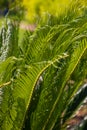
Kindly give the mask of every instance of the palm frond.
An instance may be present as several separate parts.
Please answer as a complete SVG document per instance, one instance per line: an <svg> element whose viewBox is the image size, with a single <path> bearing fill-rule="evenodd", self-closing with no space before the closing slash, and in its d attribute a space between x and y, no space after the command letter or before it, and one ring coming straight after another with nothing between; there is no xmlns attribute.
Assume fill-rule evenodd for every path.
<svg viewBox="0 0 87 130"><path fill-rule="evenodd" d="M6 111L5 110L1 110L5 112L2 113L1 111L1 115L2 115L4 119L1 119L2 124L2 128L8 129L8 130L12 127L14 126L17 130L18 129L22 127L22 123L20 123L24 121L24 119L25 115L31 100L34 89L35 86L40 75L50 66L56 62L56 61L61 59L62 58L67 57L65 56L57 56L59 57L54 57L54 59L50 61L39 63L36 63L30 66L27 66L27 71L26 69L24 73L19 75L19 77L15 82L14 84L13 82L13 85L7 87L7 89L15 88L12 90L14 91L9 90L11 95L12 95L13 99L13 106L11 103L11 107L12 108L8 109L9 100L8 100L7 104L5 101L5 104L2 101L3 107L6 104L8 105L6 107L8 110L9 111L8 116L9 117L5 119L4 116L6 113ZM21 109L21 108L22 102L24 105L22 107L23 107L23 111L21 117L19 117ZM7 123L8 123L8 126L7 128L3 126L7 126ZM5 88L5 93L8 92ZM20 99L21 101L21 105L19 103ZM19 109L17 110L16 111L16 106ZM22 120L22 121L18 119L21 118ZM9 94L9 98L11 98L10 96ZM15 115L13 114L15 111ZM12 115L9 114L10 113L12 113ZM17 121L19 122L17 125ZM10 123L9 120L10 120L11 120ZM7 122L7 119L8 121L9 122ZM16 127L15 125L16 123Z"/></svg>
<svg viewBox="0 0 87 130"><path fill-rule="evenodd" d="M86 56L87 54L87 18L86 7L81 8L81 1L76 0L71 4L70 8L58 17L50 17L47 22L41 23L37 29L32 33L28 33L23 41L19 47L18 44L18 28L15 28L15 25L8 26L2 29L0 37L1 54L0 71L1 80L0 81L0 128L3 130L21 130L26 119L27 111L29 111L29 123L32 130L49 130L62 129L64 115L68 103L69 105L70 101L82 84L87 75L87 63L83 62L87 60ZM36 106L32 110L32 105L33 99L38 89L41 89L37 100ZM40 79L40 75L43 79L42 84L38 86ZM74 83L69 85L71 79ZM73 7L76 9L73 11ZM17 57L11 57L15 55ZM21 52L18 51L21 50ZM9 31L10 28L10 33Z"/></svg>
<svg viewBox="0 0 87 130"><path fill-rule="evenodd" d="M65 72L65 75L61 78L63 78L62 84L57 85L59 92L58 90L55 96L55 97L54 99L52 95L53 95L53 90L54 89L50 88L55 86L49 86L51 85L47 86L45 85L43 90L42 91L39 101L38 105L33 115L32 124L32 128L30 129L34 129L37 130L37 127L40 130L49 129L53 129L54 126L56 122L57 118L61 118L61 112L64 108L63 103L63 97L62 97L64 93L64 89L66 84L74 70L78 64L83 54L87 48L87 44L86 41L82 41L84 42L81 42L78 48L79 49L76 49L71 58L71 61L69 61L69 65L65 67L67 67L67 68ZM36 121L37 119L38 121L38 122ZM61 80L60 78L59 80ZM43 108L45 109L42 109Z"/></svg>

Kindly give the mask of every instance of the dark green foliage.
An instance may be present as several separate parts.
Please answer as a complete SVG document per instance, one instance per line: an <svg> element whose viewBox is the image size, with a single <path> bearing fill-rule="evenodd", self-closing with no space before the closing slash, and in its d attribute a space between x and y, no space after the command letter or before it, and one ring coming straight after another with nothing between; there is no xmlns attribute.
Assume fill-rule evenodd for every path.
<svg viewBox="0 0 87 130"><path fill-rule="evenodd" d="M64 115L65 117L64 118L64 122L67 118L68 120L70 116L74 113L81 103L85 98L87 95L87 84L83 85L85 86L82 86L73 98L70 102L68 106L67 107L66 111Z"/></svg>
<svg viewBox="0 0 87 130"><path fill-rule="evenodd" d="M1 47L6 46L1 54L1 58L7 47L9 48L5 54L6 58L4 58L3 63L1 59L0 70L1 81L0 82L1 86L0 93L1 91L0 100L0 122L1 130L21 130L22 128L25 130L57 130L64 129L66 124L66 117L69 119L68 111L72 115L74 108L72 110L72 104L67 110L67 106L70 102L72 98L75 104L79 105L82 98L86 98L85 88L81 90L80 97L74 97L75 94L82 85L84 80L87 76L87 60L86 56L87 52L87 15L85 9L81 9L78 1L72 3L69 9L63 14L57 18L51 17L50 21L45 21L41 23L39 27L32 33L25 33L24 37L19 46L18 45L18 28L15 28L15 24L10 26L11 32L7 33L8 27L6 27L3 35L5 40L8 36L8 41L6 40L4 46L2 41L1 43ZM75 7L74 13L73 10L74 5ZM73 83L69 82L73 80ZM1 36L1 41L3 37Z"/></svg>
<svg viewBox="0 0 87 130"><path fill-rule="evenodd" d="M1 0L0 3L0 9L3 8L7 7L9 2L8 0Z"/></svg>

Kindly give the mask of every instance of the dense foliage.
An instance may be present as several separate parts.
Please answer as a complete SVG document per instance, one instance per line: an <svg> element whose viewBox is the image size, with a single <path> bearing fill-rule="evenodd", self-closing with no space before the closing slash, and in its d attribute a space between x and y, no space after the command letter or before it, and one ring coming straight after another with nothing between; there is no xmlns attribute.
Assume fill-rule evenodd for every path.
<svg viewBox="0 0 87 130"><path fill-rule="evenodd" d="M70 3L69 7L61 14L57 16L51 15L47 15L40 21L38 26L34 32L25 32L25 33L20 41L18 37L19 35L19 23L6 20L6 25L1 28L0 35L0 79L0 130L22 130L20 129L27 130L66 130L67 125L67 121L71 118L78 109L83 102L87 96L86 94L87 90L87 85L81 87L84 83L84 81L87 77L87 11L86 6L82 7L82 2L77 0ZM84 118L81 123L76 125L75 130L79 130L81 129L86 130L87 122L87 118Z"/></svg>

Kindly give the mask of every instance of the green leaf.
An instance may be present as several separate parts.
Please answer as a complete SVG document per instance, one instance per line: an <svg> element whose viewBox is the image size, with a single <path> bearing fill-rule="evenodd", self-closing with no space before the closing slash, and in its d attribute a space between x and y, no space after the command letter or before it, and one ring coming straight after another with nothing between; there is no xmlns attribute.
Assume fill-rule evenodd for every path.
<svg viewBox="0 0 87 130"><path fill-rule="evenodd" d="M83 40L84 41L80 42L78 48L74 50L74 52L71 57L71 59L67 65L66 68L67 66L65 74L63 73L64 75L62 80L63 80L61 84L58 85L58 87L59 87L57 92L55 96L57 97L55 98L53 98L53 91L51 90L53 90L49 85L46 89L44 85L44 89L42 91L39 101L38 105L35 111L32 116L33 120L32 118L32 125L31 123L32 128L30 129L34 130L38 130L36 129L41 130L47 129L49 130L53 129L54 126L58 117L61 118L62 114L61 112L64 110L63 101L64 90L65 86L71 75L74 71L79 62L87 48L87 42ZM60 79L61 81L61 77L59 77ZM54 87L53 85L52 87ZM51 98L51 102L50 100ZM38 119L38 123L37 121Z"/></svg>
<svg viewBox="0 0 87 130"><path fill-rule="evenodd" d="M50 66L59 60L66 57L66 55L61 55L63 56L58 56L54 57L51 61L45 61L38 63L33 64L29 66L26 66L25 70L21 75L20 73L19 77L11 84L12 85L7 87L7 90L5 88L5 93L4 92L3 90L3 93L7 95L7 101L5 97L5 104L3 101L1 105L3 105L3 107L0 108L2 109L4 106L4 105L6 105L5 108L7 109L3 109L3 113L1 112L1 116L3 117L1 120L2 124L1 128L3 129L10 130L11 128L13 129L17 129L17 130L21 129L26 113L27 110L31 101L32 95L35 88L37 82L41 74ZM7 118L4 118L5 115L7 115ZM8 91L11 94L9 95L8 95ZM8 114L6 114L6 111L8 111ZM10 105L11 105L11 107L7 106ZM7 94L6 94L6 90L7 92ZM11 89L14 88L13 90ZM9 103L12 102L11 104ZM7 126L8 123L8 128ZM8 90L9 89L11 90ZM3 99L3 96L2 97ZM24 109L21 109L22 108ZM14 113L16 114L13 114ZM7 127L4 127L5 126Z"/></svg>

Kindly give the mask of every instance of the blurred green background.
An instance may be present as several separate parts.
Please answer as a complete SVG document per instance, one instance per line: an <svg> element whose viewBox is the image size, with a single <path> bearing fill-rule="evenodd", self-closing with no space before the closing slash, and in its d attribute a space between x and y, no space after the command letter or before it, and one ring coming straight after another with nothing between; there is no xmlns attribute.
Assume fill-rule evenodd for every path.
<svg viewBox="0 0 87 130"><path fill-rule="evenodd" d="M22 18L23 18L31 22L35 19L38 18L40 18L43 14L48 13L50 13L54 15L58 15L59 13L64 11L65 7L66 9L69 4L70 0L46 0L42 1L44 0L0 0L0 16L6 16L6 15L8 12L9 10L9 15L18 15L19 12L22 16ZM25 13L25 15L24 15L25 17L23 17L23 13Z"/></svg>
<svg viewBox="0 0 87 130"><path fill-rule="evenodd" d="M48 13L54 15L52 16L57 16L65 11L65 8L66 10L69 6L71 1L72 2L73 0L60 0L62 1L58 0L43 0L45 1L41 0L0 0L0 16L6 16L8 13L9 11L9 16L15 16L13 17L18 16L19 18L19 16L23 19L21 20L25 20L31 23L32 22L36 20L41 18L44 14ZM82 6L87 5L87 1L85 0L84 1L80 0L78 1L81 1L82 5ZM75 1L77 0L74 0Z"/></svg>

